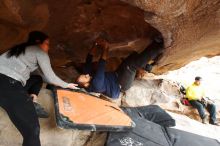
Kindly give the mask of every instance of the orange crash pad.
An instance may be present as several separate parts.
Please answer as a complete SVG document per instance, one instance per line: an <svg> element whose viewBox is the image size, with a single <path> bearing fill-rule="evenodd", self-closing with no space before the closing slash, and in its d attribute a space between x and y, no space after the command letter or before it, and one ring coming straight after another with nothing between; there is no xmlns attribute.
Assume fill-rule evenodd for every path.
<svg viewBox="0 0 220 146"><path fill-rule="evenodd" d="M128 115L126 115L121 109L121 108L114 103L104 100L84 92L77 90L72 91L65 89L55 89L54 91L53 89L55 100L55 108L57 125L62 128L69 129L89 130L94 131L126 131L130 129L135 125Z"/></svg>

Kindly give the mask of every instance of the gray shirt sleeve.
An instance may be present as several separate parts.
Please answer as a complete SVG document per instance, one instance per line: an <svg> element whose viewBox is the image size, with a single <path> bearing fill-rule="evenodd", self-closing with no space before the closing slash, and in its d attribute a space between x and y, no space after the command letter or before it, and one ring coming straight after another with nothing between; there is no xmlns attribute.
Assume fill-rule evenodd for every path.
<svg viewBox="0 0 220 146"><path fill-rule="evenodd" d="M67 88L68 84L68 83L65 82L58 77L56 75L53 70L51 66L50 60L48 54L41 50L37 53L37 61L40 68L44 76L46 81L51 84L52 84L65 88Z"/></svg>

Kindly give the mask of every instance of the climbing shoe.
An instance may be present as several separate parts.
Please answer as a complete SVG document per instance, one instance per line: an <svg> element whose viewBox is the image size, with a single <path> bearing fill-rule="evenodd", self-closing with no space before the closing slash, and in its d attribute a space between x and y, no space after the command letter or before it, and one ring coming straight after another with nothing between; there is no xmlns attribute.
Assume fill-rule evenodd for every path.
<svg viewBox="0 0 220 146"><path fill-rule="evenodd" d="M206 115L202 120L203 125L204 124L208 124L208 116Z"/></svg>
<svg viewBox="0 0 220 146"><path fill-rule="evenodd" d="M211 122L209 123L216 126L220 126L220 124L217 122Z"/></svg>
<svg viewBox="0 0 220 146"><path fill-rule="evenodd" d="M49 115L42 106L38 103L34 102L34 106L38 117L41 118L48 118L49 116Z"/></svg>

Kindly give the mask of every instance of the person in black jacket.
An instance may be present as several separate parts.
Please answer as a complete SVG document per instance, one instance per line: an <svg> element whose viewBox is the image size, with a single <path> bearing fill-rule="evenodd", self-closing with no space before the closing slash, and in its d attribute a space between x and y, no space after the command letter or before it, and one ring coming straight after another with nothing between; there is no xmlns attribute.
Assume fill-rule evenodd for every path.
<svg viewBox="0 0 220 146"><path fill-rule="evenodd" d="M153 39L151 43L145 50L140 53L139 54L135 52L130 55L126 58L123 61L119 66L117 70L113 72L105 72L105 68L106 60L108 55L109 43L107 39L102 37L98 37L100 38L97 38L86 59L86 63L83 70L83 74L82 74L78 77L76 81L80 86L85 88L87 91L92 92L96 92L101 93L115 99L119 97L120 91L120 90L124 91L128 90L131 86L136 74L136 70L139 68L144 68L149 61L154 59L158 57L158 55L162 54L162 53L164 49L163 41L158 41L157 39ZM98 64L98 67L95 73L92 73L92 61L93 57L96 53L97 48L102 48L102 54Z"/></svg>

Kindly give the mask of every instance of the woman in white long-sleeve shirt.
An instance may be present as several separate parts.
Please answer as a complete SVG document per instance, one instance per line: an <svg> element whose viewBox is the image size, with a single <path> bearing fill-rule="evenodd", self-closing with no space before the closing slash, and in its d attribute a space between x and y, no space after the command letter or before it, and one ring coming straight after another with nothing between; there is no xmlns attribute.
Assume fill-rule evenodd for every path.
<svg viewBox="0 0 220 146"><path fill-rule="evenodd" d="M0 56L0 106L8 113L9 117L14 124L23 136L23 146L40 146L40 141L39 137L40 129L38 118L35 110L33 102L27 92L24 87L26 83L30 76L30 73L37 69L39 67L41 70L48 83L65 88L75 89L77 85L72 83L67 83L56 76L54 72L51 67L50 60L48 55L49 45L49 37L42 32L38 31L34 31L29 33L29 37L27 42L17 45L11 48L11 49Z"/></svg>

